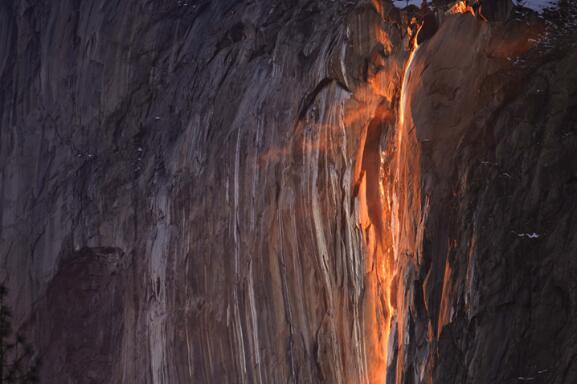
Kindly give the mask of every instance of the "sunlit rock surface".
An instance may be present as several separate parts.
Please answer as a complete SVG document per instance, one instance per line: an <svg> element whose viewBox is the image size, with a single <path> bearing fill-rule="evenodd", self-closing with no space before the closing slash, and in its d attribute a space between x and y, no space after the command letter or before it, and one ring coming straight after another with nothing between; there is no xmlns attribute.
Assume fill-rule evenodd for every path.
<svg viewBox="0 0 577 384"><path fill-rule="evenodd" d="M384 383L440 383L572 383L576 381L576 213L577 181L577 57L570 8L554 27L537 18L491 24L469 15L439 16L440 28L418 47L405 89L404 129L400 129L399 102L410 42L406 27L417 11L395 9L390 2L320 1L36 1L0 2L0 243L2 279L7 282L18 326L31 337L42 359L42 383Z"/></svg>

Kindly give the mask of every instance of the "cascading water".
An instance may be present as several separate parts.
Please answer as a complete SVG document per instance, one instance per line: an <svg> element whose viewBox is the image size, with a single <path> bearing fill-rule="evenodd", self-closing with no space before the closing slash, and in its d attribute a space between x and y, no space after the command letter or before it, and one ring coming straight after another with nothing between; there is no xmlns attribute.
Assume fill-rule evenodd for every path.
<svg viewBox="0 0 577 384"><path fill-rule="evenodd" d="M415 46L410 53L405 70L404 76L403 77L403 81L401 89L401 94L399 108L399 124L398 128L403 128L404 122L405 113L408 81L410 77L412 70L415 56L419 48L418 44L415 41Z"/></svg>
<svg viewBox="0 0 577 384"><path fill-rule="evenodd" d="M415 40L415 47L411 50L405 69L401 89L401 93L398 112L397 132L396 153L395 176L395 184L398 184L401 177L402 161L402 156L406 155L403 150L403 141L406 134L405 118L407 98L408 88L408 84L412 71L415 57L419 47ZM398 259L400 229L398 213L400 208L397 193L393 193L393 214L391 226L393 237L393 248L394 260L397 261ZM398 192L397 188L394 189Z"/></svg>
<svg viewBox="0 0 577 384"><path fill-rule="evenodd" d="M420 215L420 194L419 153L415 137L410 135L412 120L410 113L410 82L418 49L416 42L410 54L405 67L402 84L398 112L395 146L395 158L392 171L392 184L388 187L391 198L390 226L391 232L392 276L389 294L393 309L391 316L391 327L395 334L391 333L389 341L388 354L388 374L394 374L395 378L387 379L387 382L401 382L403 377L403 370L406 352L404 346L409 343L408 336L406 332L407 309L410 304L406 299L404 285L408 271L407 266L410 262L411 255L415 253L415 221Z"/></svg>
<svg viewBox="0 0 577 384"><path fill-rule="evenodd" d="M396 135L385 141L385 147L381 147L382 127L389 124L392 110L377 110L367 129L366 143L363 148L362 171L359 181L359 194L360 224L365 233L367 252L366 262L367 274L365 293L366 329L366 351L368 371L367 383L389 383L397 377L393 372L387 377L391 369L398 366L397 342L392 342L398 335L397 318L403 318L404 311L398 312L398 300L399 268L403 264L396 261L401 239L403 217L412 217L412 213L398 214L404 211L413 211L406 207L414 205L413 193L407 194L406 184L416 185L416 182L407 182L407 175L418 174L413 172L415 155L411 148L412 142L406 138L409 122L407 104L410 98L409 81L417 48L411 51L404 67L397 119L393 121ZM376 95L386 95L388 90L395 82L395 77L393 73L370 79L369 84ZM383 46L390 46L390 41L383 31L377 30L376 37Z"/></svg>

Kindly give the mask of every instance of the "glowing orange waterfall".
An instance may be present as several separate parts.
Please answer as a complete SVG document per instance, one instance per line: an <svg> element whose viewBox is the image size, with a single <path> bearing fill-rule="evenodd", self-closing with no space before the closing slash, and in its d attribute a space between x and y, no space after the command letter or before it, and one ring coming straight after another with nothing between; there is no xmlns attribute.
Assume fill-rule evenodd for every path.
<svg viewBox="0 0 577 384"><path fill-rule="evenodd" d="M400 129L404 128L405 114L407 98L407 91L408 81L410 77L413 66L415 56L417 51L419 47L415 41L415 46L410 53L405 69L403 79L401 90L401 94L399 108L398 128ZM399 139L401 139L403 135L399 135Z"/></svg>
<svg viewBox="0 0 577 384"><path fill-rule="evenodd" d="M405 68L402 85L398 113L396 152L395 176L394 183L397 184L401 181L403 168L403 157L406 156L403 145L406 139L407 131L405 121L405 117L407 102L408 82L410 78L416 53L419 48L415 41L415 48L411 51ZM398 256L400 241L400 230L398 216L400 209L398 193L393 193L393 215L392 226L393 244L394 260L398 261ZM394 216L397 216L396 221Z"/></svg>
<svg viewBox="0 0 577 384"><path fill-rule="evenodd" d="M415 254L416 222L420 216L420 153L414 132L411 128L413 124L410 105L411 79L418 47L415 41L415 47L411 52L405 67L399 103L395 145L395 158L392 171L392 176L389 182L389 194L391 198L391 211L389 216L391 233L392 263L391 269L392 274L389 291L391 305L393 309L391 316L391 323L396 321L397 347L397 353L396 362L389 360L389 364L396 363L396 382L401 384L403 377L403 370L405 357L405 345L409 342L405 324L407 320L409 302L405 300L406 294L405 279L407 265L411 264L411 258ZM393 340L389 340L389 349L391 352Z"/></svg>
<svg viewBox="0 0 577 384"><path fill-rule="evenodd" d="M400 254L414 245L414 241L410 242L411 220L416 212L414 206L419 206L418 179L418 152L414 148L416 143L414 136L409 133L411 123L409 103L410 95L410 79L417 48L415 47L411 52L403 70L403 77L396 121L392 119L392 111L376 109L375 113L370 115L371 121L365 134L361 169L358 180L360 225L363 230L367 249L365 265L366 271L364 299L364 315L367 373L366 384L385 384L391 367L402 368L401 360L396 352L404 349L400 342L398 350L393 344L394 335L402 335L405 327L398 323L392 336L392 326L405 318L404 290L402 280L404 261L400 260ZM377 73L374 78L369 79L370 92L381 97L387 97L390 86L394 79L393 74ZM380 145L380 129L386 120L395 126L395 137L389 139L383 149ZM385 32L377 28L376 38L385 46L390 46L390 42Z"/></svg>

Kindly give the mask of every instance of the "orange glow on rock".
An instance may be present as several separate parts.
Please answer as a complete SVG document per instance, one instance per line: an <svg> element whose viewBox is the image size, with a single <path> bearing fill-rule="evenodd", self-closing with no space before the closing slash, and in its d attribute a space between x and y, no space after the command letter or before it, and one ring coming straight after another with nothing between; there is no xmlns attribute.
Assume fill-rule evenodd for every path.
<svg viewBox="0 0 577 384"><path fill-rule="evenodd" d="M420 160L414 133L410 133L410 115L408 83L410 79L415 57L418 47L414 38L414 46L402 72L398 68L379 71L369 78L368 83L371 92L387 100L392 100L398 84L402 79L401 93L396 124L395 135L379 153L377 192L372 191L368 174L363 172L359 188L359 223L365 233L367 255L366 268L366 301L365 312L367 335L367 352L369 383L386 383L389 355L392 350L390 343L392 321L405 318L403 271L399 270L406 262L400 260L403 252L413 252L415 233L411 232L414 226L410 224L413 217L419 217L420 207L420 177L418 164ZM391 122L392 116L390 110L375 114L375 118L382 123ZM400 340L397 370L402 370L403 339ZM379 40L383 39L385 48L388 40L387 34L377 34ZM398 324L398 334L403 335L405 328L403 324ZM404 78L391 77L400 72ZM366 140L371 140L370 133Z"/></svg>
<svg viewBox="0 0 577 384"><path fill-rule="evenodd" d="M471 6L467 5L465 1L460 0L455 3L447 12L447 14L460 14L469 13L474 16L475 16L475 12Z"/></svg>
<svg viewBox="0 0 577 384"><path fill-rule="evenodd" d="M421 217L420 164L420 153L411 115L410 98L411 82L415 60L419 48L415 38L415 45L410 54L405 67L399 103L395 145L394 151L396 155L392 168L393 176L388 188L391 201L389 218L392 238L392 252L394 265L391 269L394 275L389 286L391 294L390 300L395 303L395 311L394 316L397 322L397 341L396 382L401 383L405 357L405 345L409 342L405 324L410 303L405 299L408 289L405 285L407 270L414 262L416 238L416 221ZM397 287L393 293L393 286Z"/></svg>

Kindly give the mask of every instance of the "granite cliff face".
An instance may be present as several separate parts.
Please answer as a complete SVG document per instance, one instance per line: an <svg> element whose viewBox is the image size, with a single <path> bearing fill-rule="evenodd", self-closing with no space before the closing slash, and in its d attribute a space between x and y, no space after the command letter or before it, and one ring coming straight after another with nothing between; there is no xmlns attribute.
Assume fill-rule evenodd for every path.
<svg viewBox="0 0 577 384"><path fill-rule="evenodd" d="M402 273L397 302L404 304L404 333L394 340L404 340L404 368L400 373L411 382L456 383L509 383L527 381L543 383L570 383L576 380L574 339L577 334L574 323L576 291L572 276L576 268L574 183L577 163L575 152L576 106L573 96L577 87L573 36L551 30L546 38L538 37L539 25L512 22L504 25L477 22L467 15L459 15L444 22L437 34L418 49L408 88L413 146L408 152L418 156L421 214L412 216L406 230L408 234L407 251L396 270ZM405 210L407 215L418 210L409 205ZM409 188L406 180L400 188ZM418 240L412 249L412 239Z"/></svg>
<svg viewBox="0 0 577 384"><path fill-rule="evenodd" d="M42 383L437 383L574 383L577 379L576 269L577 125L577 65L573 4L566 3L554 22L517 9L508 21L482 21L469 14L440 17L439 29L411 55L410 17L423 17L416 8L400 10L387 1L208 1L14 0L0 3L0 245L2 279L8 284L18 325L34 342L42 359Z"/></svg>

